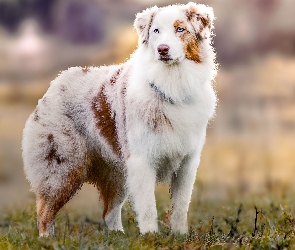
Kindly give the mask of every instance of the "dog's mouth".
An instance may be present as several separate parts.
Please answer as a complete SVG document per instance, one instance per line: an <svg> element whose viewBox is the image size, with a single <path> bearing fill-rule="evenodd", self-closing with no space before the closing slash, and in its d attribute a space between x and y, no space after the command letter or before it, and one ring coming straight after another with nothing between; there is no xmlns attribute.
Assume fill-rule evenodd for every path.
<svg viewBox="0 0 295 250"><path fill-rule="evenodd" d="M171 55L160 55L159 58L160 61L164 61L165 62L173 60L170 56Z"/></svg>
<svg viewBox="0 0 295 250"><path fill-rule="evenodd" d="M158 60L164 63L165 64L171 65L177 63L181 62L180 61L179 58L174 59L169 56L160 56Z"/></svg>

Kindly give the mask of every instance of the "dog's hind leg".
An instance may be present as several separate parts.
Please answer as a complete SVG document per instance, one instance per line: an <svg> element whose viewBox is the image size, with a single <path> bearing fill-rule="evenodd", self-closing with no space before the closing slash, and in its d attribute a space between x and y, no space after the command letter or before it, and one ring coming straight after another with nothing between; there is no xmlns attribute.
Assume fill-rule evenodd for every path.
<svg viewBox="0 0 295 250"><path fill-rule="evenodd" d="M114 201L114 203L111 209L104 215L104 219L106 224L110 230L117 230L122 231L124 232L122 224L121 214L121 210L125 200L126 199L122 197L118 197L118 199Z"/></svg>
<svg viewBox="0 0 295 250"><path fill-rule="evenodd" d="M100 197L103 202L104 208L102 216L106 224L110 230L116 230L123 231L123 228L121 220L121 212L122 206L126 198L125 181L125 176L123 168L111 164L107 162L98 154L93 154L90 167L88 168L87 179L88 182L95 185L99 191Z"/></svg>
<svg viewBox="0 0 295 250"><path fill-rule="evenodd" d="M43 236L53 235L54 233L54 219L55 215L50 206L47 204L46 199L44 196L41 196L37 197L37 205L36 203L37 209L37 222L39 231L39 235L40 237Z"/></svg>
<svg viewBox="0 0 295 250"><path fill-rule="evenodd" d="M114 175L114 171L110 171L108 176L103 176L106 178L96 185L100 193L100 196L104 204L103 218L106 224L110 230L115 230L124 231L123 228L121 218L121 210L124 202L126 198L126 193L124 183L125 183L124 178L122 172L118 172Z"/></svg>
<svg viewBox="0 0 295 250"><path fill-rule="evenodd" d="M64 180L61 187L57 190L52 191L52 188L49 187L42 190L44 191L37 195L37 220L39 231L39 236L46 236L54 234L54 221L55 217L58 212L73 196L82 186L84 181L83 176L81 173L82 170L78 168L79 169L73 170L68 175Z"/></svg>

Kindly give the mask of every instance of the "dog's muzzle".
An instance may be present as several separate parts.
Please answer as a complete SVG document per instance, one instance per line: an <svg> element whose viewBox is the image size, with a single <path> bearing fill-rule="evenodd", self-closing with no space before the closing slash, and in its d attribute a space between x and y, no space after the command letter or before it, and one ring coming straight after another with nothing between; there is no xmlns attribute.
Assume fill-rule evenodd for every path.
<svg viewBox="0 0 295 250"><path fill-rule="evenodd" d="M157 49L157 50L159 54L160 55L159 60L167 62L167 61L172 60L172 59L169 54L170 47L169 46L165 44L162 44L158 46Z"/></svg>

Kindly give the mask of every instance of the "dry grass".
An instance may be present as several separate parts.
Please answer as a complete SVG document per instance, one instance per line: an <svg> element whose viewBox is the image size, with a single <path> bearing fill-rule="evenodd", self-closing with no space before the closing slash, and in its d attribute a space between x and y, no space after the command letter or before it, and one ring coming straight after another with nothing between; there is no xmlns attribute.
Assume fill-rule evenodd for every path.
<svg viewBox="0 0 295 250"><path fill-rule="evenodd" d="M172 234L170 230L169 211L163 209L165 200L161 200L159 206L159 220L160 232L156 234L151 233L140 236L135 219L135 215L127 203L123 208L122 214L125 233L108 231L100 217L100 213L94 212L69 210L64 208L56 218L56 232L54 237L44 238L38 238L38 233L36 225L36 215L34 207L30 206L25 209L8 211L3 211L0 216L0 249L7 249L293 249L295 245L295 237L294 230L295 224L293 203L286 199L271 199L262 196L242 199L237 202L230 201L216 202L203 202L196 204L194 199L189 214L190 229L187 235Z"/></svg>

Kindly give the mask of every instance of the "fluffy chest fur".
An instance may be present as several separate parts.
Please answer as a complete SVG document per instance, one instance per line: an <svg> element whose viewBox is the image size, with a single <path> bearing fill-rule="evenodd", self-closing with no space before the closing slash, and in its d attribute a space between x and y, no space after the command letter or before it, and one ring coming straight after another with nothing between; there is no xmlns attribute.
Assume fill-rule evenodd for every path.
<svg viewBox="0 0 295 250"><path fill-rule="evenodd" d="M166 176L169 180L170 173L178 169L182 160L199 149L200 145L199 141L204 137L206 125L214 113L216 98L211 85L210 65L197 65L189 61L180 65L164 65L160 62L152 65L148 62L143 60L133 67L133 71L127 91L126 96L126 108L128 145L132 148L132 152L143 155L153 163L155 167L160 169L161 175ZM134 56L133 60L137 60L141 57L145 50L139 50ZM144 75L139 73L145 71ZM159 179L167 179L162 177Z"/></svg>

